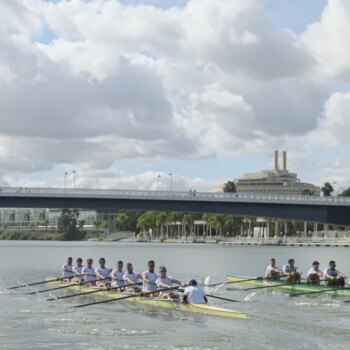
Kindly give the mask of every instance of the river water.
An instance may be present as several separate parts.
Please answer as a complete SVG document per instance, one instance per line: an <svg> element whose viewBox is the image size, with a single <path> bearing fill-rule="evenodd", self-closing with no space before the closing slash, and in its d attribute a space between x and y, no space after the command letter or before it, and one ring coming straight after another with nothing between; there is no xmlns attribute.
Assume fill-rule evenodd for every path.
<svg viewBox="0 0 350 350"><path fill-rule="evenodd" d="M166 264L169 274L185 281L194 278L203 282L209 275L211 283L224 281L227 274L262 276L271 257L276 257L279 267L291 257L295 258L297 264L305 273L313 260L319 260L323 268L331 258L336 260L338 268L350 275L349 248L232 246L189 244L110 243L100 242L11 242L1 241L0 246L0 349L121 349L172 350L257 349L350 349L350 303L342 303L349 298L321 294L317 297L303 296L293 298L278 291L265 290L245 292L229 290L225 287L218 288L214 294L241 301L236 303L210 299L211 304L244 312L248 315L248 319L231 319L186 313L174 310L160 310L122 301L97 305L73 310L70 306L97 300L91 296L80 297L50 302L44 299L64 292L60 291L25 296L24 292L48 288L46 284L10 291L5 288L25 282L41 281L48 276L59 276L61 267L68 256L87 258L91 257L96 261L102 256L106 258L108 266L114 267L116 260L132 261L136 272L145 271L148 259L155 259L157 266Z"/></svg>

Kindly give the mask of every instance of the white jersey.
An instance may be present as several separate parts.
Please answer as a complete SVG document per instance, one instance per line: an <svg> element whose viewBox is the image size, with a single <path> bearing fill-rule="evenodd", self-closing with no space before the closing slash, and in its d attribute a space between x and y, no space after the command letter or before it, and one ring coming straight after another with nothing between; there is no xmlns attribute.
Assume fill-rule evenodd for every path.
<svg viewBox="0 0 350 350"><path fill-rule="evenodd" d="M142 277L141 276L139 273L130 273L126 272L123 277L124 282L125 284L129 284L129 280L128 282L127 279L131 280L135 285L138 283L138 279ZM131 284L130 286L135 286Z"/></svg>
<svg viewBox="0 0 350 350"><path fill-rule="evenodd" d="M67 263L62 266L63 274L63 278L72 278L74 276L73 271L73 265L70 265Z"/></svg>
<svg viewBox="0 0 350 350"><path fill-rule="evenodd" d="M307 276L318 274L322 273L320 274L322 274L324 273L320 270L319 269L317 270L313 267L311 268L310 268L307 274Z"/></svg>
<svg viewBox="0 0 350 350"><path fill-rule="evenodd" d="M123 271L119 271L116 269L114 270L113 270L111 274L112 280L112 286L119 286L124 285L124 278L123 280L124 273Z"/></svg>
<svg viewBox="0 0 350 350"><path fill-rule="evenodd" d="M184 292L184 296L187 296L187 300L189 304L205 304L206 302L205 298L205 294L203 290L200 287L196 286L190 286L186 287Z"/></svg>
<svg viewBox="0 0 350 350"><path fill-rule="evenodd" d="M81 265L79 266L77 265L73 267L73 274L82 281L83 280L83 276L80 276L82 272L83 266Z"/></svg>
<svg viewBox="0 0 350 350"><path fill-rule="evenodd" d="M154 272L152 273L148 271L146 271L142 273L142 276L148 279L151 283L146 283L148 282L143 281L143 286L142 290L145 291L153 291L157 289L157 287L156 282L159 277L159 275L158 274Z"/></svg>
<svg viewBox="0 0 350 350"><path fill-rule="evenodd" d="M279 268L275 266L273 267L270 265L269 265L266 270L265 275L266 276L268 276L272 271L279 272L280 272L280 269Z"/></svg>
<svg viewBox="0 0 350 350"><path fill-rule="evenodd" d="M159 277L156 281L156 286L160 288L163 289L165 288L161 286L163 285L166 285L171 287L173 282L173 278L171 276L167 276L164 278ZM171 290L165 290L167 291L162 291L161 294L166 295L171 293L173 291Z"/></svg>
<svg viewBox="0 0 350 350"><path fill-rule="evenodd" d="M109 277L109 275L112 271L112 269L111 268L103 267L105 268L99 267L95 269L96 277L99 281L97 282L103 284L110 283L110 281L107 277ZM98 273L102 276L107 278L106 279L100 279L102 278L98 276L97 273Z"/></svg>
<svg viewBox="0 0 350 350"><path fill-rule="evenodd" d="M93 267L83 267L82 269L82 273L84 276L84 281L87 282L92 282L96 281L95 270L95 268Z"/></svg>
<svg viewBox="0 0 350 350"><path fill-rule="evenodd" d="M287 264L283 266L283 271L286 273L290 273L295 272L300 269L295 265L292 266L288 264Z"/></svg>
<svg viewBox="0 0 350 350"><path fill-rule="evenodd" d="M340 272L340 271L336 269L326 268L324 271L324 275L328 275L333 277L337 277L337 276Z"/></svg>

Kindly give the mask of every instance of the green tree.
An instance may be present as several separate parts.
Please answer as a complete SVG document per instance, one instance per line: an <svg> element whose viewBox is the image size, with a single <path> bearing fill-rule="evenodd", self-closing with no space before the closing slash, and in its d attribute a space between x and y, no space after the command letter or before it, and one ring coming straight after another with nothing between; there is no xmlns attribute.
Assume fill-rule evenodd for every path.
<svg viewBox="0 0 350 350"><path fill-rule="evenodd" d="M79 213L77 210L63 209L61 213L61 215L58 220L58 231L63 234L63 239L66 240L80 240L84 238L86 232L85 232L77 227L78 217L79 217Z"/></svg>
<svg viewBox="0 0 350 350"><path fill-rule="evenodd" d="M331 196L332 192L334 192L334 190L332 186L329 182L325 182L327 183L324 183L324 185L321 189L322 192L324 196Z"/></svg>
<svg viewBox="0 0 350 350"><path fill-rule="evenodd" d="M350 197L350 188L349 188L345 190L340 193L339 196L346 197Z"/></svg>
<svg viewBox="0 0 350 350"><path fill-rule="evenodd" d="M230 181L226 182L223 186L223 192L237 192L236 189L236 185L233 181Z"/></svg>

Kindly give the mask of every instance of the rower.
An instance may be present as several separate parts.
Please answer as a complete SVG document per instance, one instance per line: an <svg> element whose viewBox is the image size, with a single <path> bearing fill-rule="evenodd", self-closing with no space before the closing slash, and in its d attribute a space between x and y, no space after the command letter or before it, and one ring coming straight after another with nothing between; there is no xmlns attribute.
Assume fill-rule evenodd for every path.
<svg viewBox="0 0 350 350"><path fill-rule="evenodd" d="M319 268L319 263L318 261L314 261L312 264L312 266L309 270L307 274L307 283L310 284L315 285L319 285L320 283L320 279L323 275L323 273Z"/></svg>
<svg viewBox="0 0 350 350"><path fill-rule="evenodd" d="M75 276L72 280L76 282L80 282L83 281L84 278L82 274L83 265L82 264L82 258L77 258L76 260L76 264L73 268L73 273Z"/></svg>
<svg viewBox="0 0 350 350"><path fill-rule="evenodd" d="M265 278L269 281L279 281L281 276L283 276L284 275L282 270L276 266L276 262L275 258L271 258L270 260L270 264L267 268L265 274Z"/></svg>
<svg viewBox="0 0 350 350"><path fill-rule="evenodd" d="M101 258L100 257L99 262L100 267L96 268L95 271L96 277L98 281L96 283L97 286L100 287L105 287L110 286L111 283L110 280L109 276L112 271L112 269L107 267L105 267L105 258Z"/></svg>
<svg viewBox="0 0 350 350"><path fill-rule="evenodd" d="M283 266L283 274L288 278L286 279L290 282L296 283L296 282L300 283L301 277L302 272L301 271L296 265L294 265L295 260L293 259L289 259L287 264Z"/></svg>
<svg viewBox="0 0 350 350"><path fill-rule="evenodd" d="M149 260L151 261L148 261L148 270L143 272L141 276L141 277L143 281L143 286L142 291L145 292L154 291L157 289L156 280L157 280L159 276L158 274L154 272L155 267L155 263L153 260ZM156 292L152 294L156 297L157 293L158 292Z"/></svg>
<svg viewBox="0 0 350 350"><path fill-rule="evenodd" d="M198 285L197 281L193 279L189 281L188 285L189 286L185 288L183 298L183 303L186 304L207 304L208 302L207 298L205 295L204 291Z"/></svg>
<svg viewBox="0 0 350 350"><path fill-rule="evenodd" d="M345 280L347 276L338 270L336 269L336 265L335 261L331 260L329 263L329 267L324 270L324 275L328 286L337 287L343 287L345 284Z"/></svg>
<svg viewBox="0 0 350 350"><path fill-rule="evenodd" d="M120 260L117 262L116 269L113 270L111 274L112 282L112 287L115 287L124 285L124 281L123 276L124 276L123 265L123 261ZM124 291L124 288L122 287L117 289L121 290L119 291Z"/></svg>
<svg viewBox="0 0 350 350"><path fill-rule="evenodd" d="M63 274L63 279L61 279L65 282L70 282L73 277L73 267L72 262L73 264L73 259L72 257L68 257L67 259L67 263L62 266Z"/></svg>
<svg viewBox="0 0 350 350"><path fill-rule="evenodd" d="M82 268L82 274L84 277L84 282L94 286L96 283L96 278L95 269L93 266L93 260L92 258L88 258L87 261L87 266Z"/></svg>
<svg viewBox="0 0 350 350"><path fill-rule="evenodd" d="M161 266L159 269L159 277L156 281L157 287L161 289L170 288L172 288L172 284L175 283L182 285L181 281L170 276L167 276L166 271L167 273L167 270L165 266ZM160 292L159 295L160 298L169 299L179 299L179 295L175 292L169 289L170 290Z"/></svg>
<svg viewBox="0 0 350 350"><path fill-rule="evenodd" d="M138 285L138 279L141 278L141 274L133 272L133 266L131 262L127 263L127 271L123 276L124 283L129 285L131 286L127 286L125 290L129 292L139 292L142 290L141 289Z"/></svg>

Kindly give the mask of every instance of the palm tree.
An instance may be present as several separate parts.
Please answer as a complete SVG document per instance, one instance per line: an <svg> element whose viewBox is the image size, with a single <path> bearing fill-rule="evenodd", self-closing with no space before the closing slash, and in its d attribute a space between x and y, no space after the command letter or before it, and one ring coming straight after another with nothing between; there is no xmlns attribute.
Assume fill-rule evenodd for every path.
<svg viewBox="0 0 350 350"><path fill-rule="evenodd" d="M167 224L167 213L165 212L159 212L156 216L156 220L155 218L157 230L159 233L159 227L160 229L160 237L163 238L163 226L166 222Z"/></svg>
<svg viewBox="0 0 350 350"><path fill-rule="evenodd" d="M189 229L190 234L191 233L193 229L193 219L191 214L185 214L182 219L182 223L185 233L186 237L187 236L187 232L186 229Z"/></svg>

